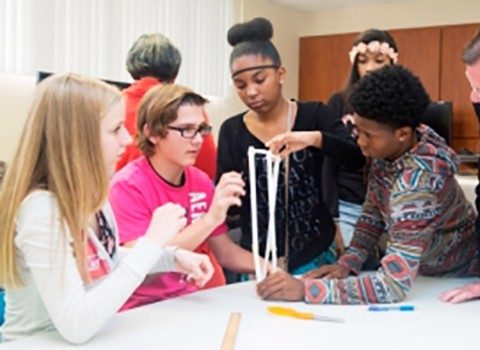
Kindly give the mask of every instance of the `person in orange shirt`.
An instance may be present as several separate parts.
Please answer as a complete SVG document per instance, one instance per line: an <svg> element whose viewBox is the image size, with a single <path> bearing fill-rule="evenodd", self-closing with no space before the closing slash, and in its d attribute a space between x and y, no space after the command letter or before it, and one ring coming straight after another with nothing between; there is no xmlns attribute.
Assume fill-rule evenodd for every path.
<svg viewBox="0 0 480 350"><path fill-rule="evenodd" d="M181 55L178 49L171 43L169 39L159 33L142 34L135 42L128 52L126 63L126 67L131 76L135 80L130 87L126 88L123 92L126 105L126 112L125 125L130 135L135 136L136 132L137 110L140 101L146 92L151 88L159 84L168 84L173 83L177 76L181 65ZM213 180L216 172L216 146L214 140L213 135L207 135L204 139L200 152L194 165L203 171ZM117 171L124 167L126 164L142 155L135 142L128 146L125 153L119 160L116 167Z"/></svg>

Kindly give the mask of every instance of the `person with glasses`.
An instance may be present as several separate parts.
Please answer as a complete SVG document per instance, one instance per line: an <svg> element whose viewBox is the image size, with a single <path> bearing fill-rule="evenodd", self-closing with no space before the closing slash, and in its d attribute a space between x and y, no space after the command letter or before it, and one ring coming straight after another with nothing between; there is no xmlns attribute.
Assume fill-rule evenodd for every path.
<svg viewBox="0 0 480 350"><path fill-rule="evenodd" d="M170 203L155 209L141 239L129 249L119 246L118 232L113 213L107 199L108 181L115 170L115 163L132 139L124 127L124 102L120 92L112 86L94 79L69 74L50 76L38 85L28 117L14 155L8 167L0 194L0 273L0 285L6 289L6 303L5 322L0 330L0 343L55 330L68 342L78 344L84 343L94 336L116 313L133 292L151 272L181 271L203 285L213 273L213 268L207 256L170 246L170 241L186 224L185 210L178 205Z"/></svg>
<svg viewBox="0 0 480 350"><path fill-rule="evenodd" d="M479 121L480 123L480 29L468 43L463 52L462 59L466 66L465 75L471 87L470 98ZM446 291L439 296L439 299L445 302L457 303L480 298L480 282L473 282L465 285L461 287ZM480 183L476 186L476 198L475 202L477 213L480 213ZM480 237L480 217L477 217L476 224L476 232ZM480 161L479 159L478 168L478 179L480 180ZM480 252L480 246L478 250Z"/></svg>
<svg viewBox="0 0 480 350"><path fill-rule="evenodd" d="M205 288L225 285L225 278L221 267L235 272L254 273L253 259L252 254L236 245L226 233L225 216L230 206L241 206L241 198L244 194L244 183L239 174L231 172L223 175L215 189L206 173L193 166L203 142L204 137L210 135L212 128L207 123L204 106L207 101L201 96L182 86L171 84L152 88L143 98L139 107L137 123L138 144L143 156L128 164L115 175L111 183L109 197L118 224L121 243L126 246L133 244L143 235L144 228L150 220L152 213L157 207L169 202L181 205L187 212L187 226L174 239L172 243L180 247L209 255L215 270L213 277L207 284ZM126 309L197 291L197 287L186 282L179 273L165 273L146 280L136 291L124 306Z"/></svg>
<svg viewBox="0 0 480 350"><path fill-rule="evenodd" d="M283 96L282 87L286 77L286 70L275 47L270 40L274 34L271 23L265 18L258 18L232 26L228 32L228 41L233 47L230 59L231 76L238 95L249 110L232 117L223 122L219 134L217 164L217 180L231 171L241 173L246 181L248 174L247 149L251 146L260 149L267 149L266 142L281 133L292 131L302 131L309 147L294 153L282 163L279 178L275 217L278 253L282 267L295 274L302 274L323 264L335 260L334 252L330 251L335 232L334 222L322 198L321 171L324 156L329 155L353 169L363 166L364 159L357 145L350 139L341 121L322 102L307 102L289 101ZM229 226L241 228L240 245L246 249L252 249L250 197L247 193L240 208L232 208L229 214ZM265 176L257 176L257 200L260 252L264 252L268 222L268 194ZM256 164L256 174L266 174L266 163L259 160Z"/></svg>

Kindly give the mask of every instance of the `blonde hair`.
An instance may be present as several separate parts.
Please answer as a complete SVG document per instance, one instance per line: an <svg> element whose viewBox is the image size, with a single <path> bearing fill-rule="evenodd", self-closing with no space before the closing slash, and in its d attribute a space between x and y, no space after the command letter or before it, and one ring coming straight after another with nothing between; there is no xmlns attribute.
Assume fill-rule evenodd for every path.
<svg viewBox="0 0 480 350"><path fill-rule="evenodd" d="M149 137L154 136L166 137L168 130L167 126L177 119L177 113L179 108L184 105L191 105L202 106L209 101L197 94L188 88L180 85L172 84L158 85L149 90L142 99L137 111L137 137L138 147L146 157L154 155L155 146L150 142ZM146 134L144 128L147 125L150 134ZM205 119L208 120L208 118L205 113Z"/></svg>
<svg viewBox="0 0 480 350"><path fill-rule="evenodd" d="M108 176L101 144L100 120L121 98L120 92L115 88L97 80L70 74L49 77L39 84L28 118L12 161L8 167L0 195L0 285L12 288L22 284L16 264L14 240L16 232L15 221L23 200L34 189L43 188L53 193L58 204L62 225L70 231L73 242L73 250L82 279L86 282L90 281L86 266L86 236L85 229L89 216L100 208L106 199L108 187Z"/></svg>

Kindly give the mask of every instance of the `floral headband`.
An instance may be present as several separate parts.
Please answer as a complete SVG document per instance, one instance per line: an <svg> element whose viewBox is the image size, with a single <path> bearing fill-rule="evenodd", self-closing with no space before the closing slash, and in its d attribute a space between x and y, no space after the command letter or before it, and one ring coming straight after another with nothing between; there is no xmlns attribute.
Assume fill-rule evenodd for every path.
<svg viewBox="0 0 480 350"><path fill-rule="evenodd" d="M357 45L353 46L349 53L350 60L353 65L356 56L360 53L364 54L367 50L373 53L379 52L390 57L395 64L398 60L398 53L386 42L372 41L367 44L363 42L358 43Z"/></svg>

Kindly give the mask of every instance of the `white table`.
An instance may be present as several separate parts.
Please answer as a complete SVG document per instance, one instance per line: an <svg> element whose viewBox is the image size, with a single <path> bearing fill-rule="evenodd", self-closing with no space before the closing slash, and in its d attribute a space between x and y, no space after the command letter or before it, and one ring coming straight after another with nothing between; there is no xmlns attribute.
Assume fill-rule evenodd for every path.
<svg viewBox="0 0 480 350"><path fill-rule="evenodd" d="M459 183L467 199L468 200L475 206L475 200L476 198L475 189L478 183L478 179L476 175L455 175L455 177Z"/></svg>
<svg viewBox="0 0 480 350"><path fill-rule="evenodd" d="M416 310L412 312L368 312L366 306L307 305L303 303L268 303L258 299L252 282L240 283L154 304L119 314L110 321L83 349L220 349L231 311L238 311L242 313L239 331L236 341L236 349L369 349L432 349L445 350L479 348L480 312L480 300L456 305L441 303L436 298L440 291L466 283L468 279L444 279L419 277L405 302L415 306ZM271 304L284 304L303 310L311 310L323 315L341 317L346 320L344 324L314 321L307 321L274 316L267 313L266 307ZM41 334L0 345L0 349L58 349L71 348L56 332Z"/></svg>

